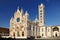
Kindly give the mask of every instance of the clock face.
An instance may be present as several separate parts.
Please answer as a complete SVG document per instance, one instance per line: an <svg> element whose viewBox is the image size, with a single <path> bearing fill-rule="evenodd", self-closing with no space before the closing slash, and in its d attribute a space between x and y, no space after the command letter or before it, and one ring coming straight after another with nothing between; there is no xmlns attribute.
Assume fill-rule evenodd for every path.
<svg viewBox="0 0 60 40"><path fill-rule="evenodd" d="M20 18L17 18L17 22L21 21L20 20Z"/></svg>

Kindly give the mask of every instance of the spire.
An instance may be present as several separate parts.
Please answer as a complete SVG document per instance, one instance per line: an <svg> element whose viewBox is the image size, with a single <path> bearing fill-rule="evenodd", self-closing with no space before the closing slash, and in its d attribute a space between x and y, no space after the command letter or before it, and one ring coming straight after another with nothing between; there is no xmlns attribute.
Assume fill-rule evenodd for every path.
<svg viewBox="0 0 60 40"><path fill-rule="evenodd" d="M42 2L40 6L44 7L44 4Z"/></svg>
<svg viewBox="0 0 60 40"><path fill-rule="evenodd" d="M13 17L11 17L10 22L13 21Z"/></svg>
<svg viewBox="0 0 60 40"><path fill-rule="evenodd" d="M17 8L17 11L19 11L19 5Z"/></svg>
<svg viewBox="0 0 60 40"><path fill-rule="evenodd" d="M19 9L19 6L16 8Z"/></svg>
<svg viewBox="0 0 60 40"><path fill-rule="evenodd" d="M44 26L45 25L44 14L44 6L42 2L41 5L38 6L38 10L39 16L39 26ZM41 14L42 14L42 15L41 16Z"/></svg>
<svg viewBox="0 0 60 40"><path fill-rule="evenodd" d="M23 9L21 7L21 13L23 13Z"/></svg>
<svg viewBox="0 0 60 40"><path fill-rule="evenodd" d="M27 11L26 10L25 15L29 15Z"/></svg>
<svg viewBox="0 0 60 40"><path fill-rule="evenodd" d="M38 19L36 15L35 22L38 22Z"/></svg>
<svg viewBox="0 0 60 40"><path fill-rule="evenodd" d="M41 6L43 6L43 3L41 3Z"/></svg>

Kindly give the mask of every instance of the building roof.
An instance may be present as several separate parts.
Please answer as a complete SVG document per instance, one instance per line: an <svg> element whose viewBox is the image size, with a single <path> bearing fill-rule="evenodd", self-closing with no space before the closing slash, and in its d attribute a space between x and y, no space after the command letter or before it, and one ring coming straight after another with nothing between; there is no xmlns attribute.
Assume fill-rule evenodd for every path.
<svg viewBox="0 0 60 40"><path fill-rule="evenodd" d="M0 27L0 32L9 33L9 29L7 28Z"/></svg>

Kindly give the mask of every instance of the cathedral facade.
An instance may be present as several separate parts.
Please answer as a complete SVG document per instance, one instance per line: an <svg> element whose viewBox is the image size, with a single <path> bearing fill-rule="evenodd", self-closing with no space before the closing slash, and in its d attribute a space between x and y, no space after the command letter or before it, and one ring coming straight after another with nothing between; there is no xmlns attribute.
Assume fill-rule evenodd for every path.
<svg viewBox="0 0 60 40"><path fill-rule="evenodd" d="M27 38L33 36L31 37L40 38L44 38L55 37L59 37L60 35L60 25L54 26L46 26L45 24L44 11L45 6L43 4L39 4L41 5L38 5L38 18L36 17L34 21L29 20L29 15L27 11L26 10L25 14L22 8L20 11L18 7L17 10L14 14L14 18L13 16L10 20L10 37L15 38Z"/></svg>

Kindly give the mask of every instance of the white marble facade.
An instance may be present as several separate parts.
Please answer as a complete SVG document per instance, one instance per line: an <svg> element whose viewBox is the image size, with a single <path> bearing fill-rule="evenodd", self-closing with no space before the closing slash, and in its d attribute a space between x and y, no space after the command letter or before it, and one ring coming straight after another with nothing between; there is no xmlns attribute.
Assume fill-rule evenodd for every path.
<svg viewBox="0 0 60 40"><path fill-rule="evenodd" d="M38 18L36 17L37 18L33 21L29 20L29 15L27 11L26 10L25 15L23 9L19 10L19 8L16 9L18 10L14 13L14 17L11 17L10 22L10 37L15 38L13 37L18 38L27 38L32 36L36 38L42 38L55 37L59 37L60 35L60 25L52 26L47 26L46 27L45 22L44 18L45 20L44 15L44 10L45 6L41 3L42 4L38 6Z"/></svg>

